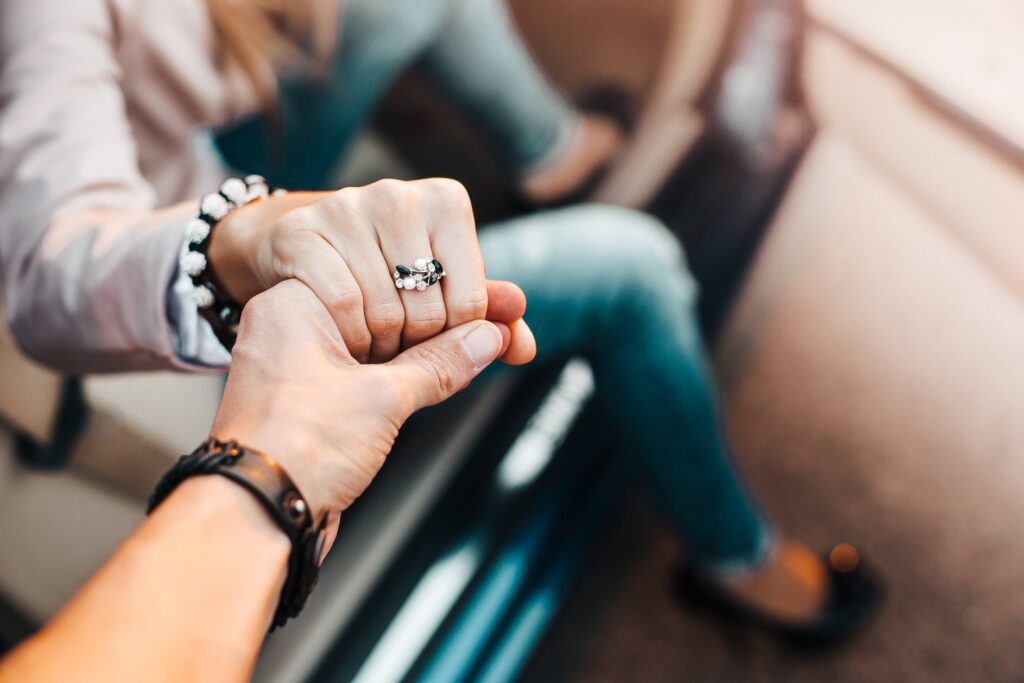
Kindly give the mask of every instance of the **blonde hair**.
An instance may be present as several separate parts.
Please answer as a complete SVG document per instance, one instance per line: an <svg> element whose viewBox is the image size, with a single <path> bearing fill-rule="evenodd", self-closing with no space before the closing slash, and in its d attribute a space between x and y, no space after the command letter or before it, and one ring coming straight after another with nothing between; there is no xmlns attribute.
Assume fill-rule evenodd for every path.
<svg viewBox="0 0 1024 683"><path fill-rule="evenodd" d="M323 67L335 43L341 0L206 0L211 20L217 34L229 56L237 62L247 77L264 107L271 109L277 94L276 75L282 66L292 63L312 68Z"/></svg>

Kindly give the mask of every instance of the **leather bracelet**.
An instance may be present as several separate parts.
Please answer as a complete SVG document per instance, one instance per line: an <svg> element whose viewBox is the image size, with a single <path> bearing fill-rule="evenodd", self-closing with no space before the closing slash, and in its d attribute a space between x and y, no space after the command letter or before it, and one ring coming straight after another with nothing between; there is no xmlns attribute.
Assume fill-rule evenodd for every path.
<svg viewBox="0 0 1024 683"><path fill-rule="evenodd" d="M227 178L216 192L205 195L201 198L197 215L186 223L185 230L188 249L181 257L180 267L189 275L193 285L192 295L201 316L209 322L219 341L230 351L236 339L242 306L229 295L209 264L207 252L214 228L232 210L266 197L287 194L285 189L272 189L264 178L258 175L248 175L244 179Z"/></svg>
<svg viewBox="0 0 1024 683"><path fill-rule="evenodd" d="M149 500L147 515L151 512L177 488L180 483L192 476L216 474L229 478L253 494L292 543L287 575L270 630L276 629L301 612L318 579L319 563L326 537L326 514L315 522L313 512L297 487L281 466L271 458L258 451L246 448L235 442L223 442L210 438L190 454L182 456L174 466L160 479Z"/></svg>

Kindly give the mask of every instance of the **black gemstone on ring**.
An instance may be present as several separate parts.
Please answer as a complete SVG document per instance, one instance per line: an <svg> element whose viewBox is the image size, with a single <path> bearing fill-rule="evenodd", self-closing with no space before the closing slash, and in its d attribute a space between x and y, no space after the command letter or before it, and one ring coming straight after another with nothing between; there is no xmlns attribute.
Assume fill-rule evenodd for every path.
<svg viewBox="0 0 1024 683"><path fill-rule="evenodd" d="M435 267L435 271L439 274L443 274L444 272L443 268L441 264L437 259L433 259L432 262Z"/></svg>
<svg viewBox="0 0 1024 683"><path fill-rule="evenodd" d="M428 285L432 285L436 283L438 279L438 275L435 271L435 273L430 273L429 277L428 278Z"/></svg>
<svg viewBox="0 0 1024 683"><path fill-rule="evenodd" d="M396 269L399 274L404 277L411 275L411 270L407 266L401 265L396 265Z"/></svg>

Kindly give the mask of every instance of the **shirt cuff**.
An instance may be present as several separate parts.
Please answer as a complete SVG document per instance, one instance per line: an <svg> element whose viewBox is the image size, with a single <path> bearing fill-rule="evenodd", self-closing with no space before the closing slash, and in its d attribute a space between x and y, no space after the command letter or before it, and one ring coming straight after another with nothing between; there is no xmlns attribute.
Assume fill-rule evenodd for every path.
<svg viewBox="0 0 1024 683"><path fill-rule="evenodd" d="M230 364L231 354L218 340L211 325L200 315L192 294L194 287L190 277L177 265L167 295L167 313L172 333L175 352L178 358L187 363L214 368L225 368ZM188 251L188 239L183 239L178 259Z"/></svg>

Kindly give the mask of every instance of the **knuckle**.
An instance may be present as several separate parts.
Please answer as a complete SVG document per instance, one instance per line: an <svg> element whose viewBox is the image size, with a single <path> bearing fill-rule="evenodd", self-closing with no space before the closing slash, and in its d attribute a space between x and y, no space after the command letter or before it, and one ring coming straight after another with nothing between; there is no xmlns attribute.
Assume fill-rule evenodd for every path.
<svg viewBox="0 0 1024 683"><path fill-rule="evenodd" d="M486 291L481 289L467 293L465 296L451 302L450 306L452 315L454 319L464 322L472 320L483 319L486 315L488 304L488 299Z"/></svg>
<svg viewBox="0 0 1024 683"><path fill-rule="evenodd" d="M368 186L368 189L377 195L389 198L399 198L406 194L408 189L405 181L390 178L386 178L377 181Z"/></svg>
<svg viewBox="0 0 1024 683"><path fill-rule="evenodd" d="M372 213L375 219L374 223L376 230L394 234L405 234L415 222L414 218L418 212L416 199L407 182L393 179L382 179L368 186L373 205Z"/></svg>
<svg viewBox="0 0 1024 683"><path fill-rule="evenodd" d="M457 180L450 178L437 178L431 180L432 184L438 192L444 196L449 201L462 205L468 205L470 200L469 194L465 186Z"/></svg>
<svg viewBox="0 0 1024 683"><path fill-rule="evenodd" d="M329 303L328 307L334 315L348 316L362 311L363 305L362 295L359 291L352 289L347 289L337 294Z"/></svg>
<svg viewBox="0 0 1024 683"><path fill-rule="evenodd" d="M440 400L454 393L459 389L458 383L454 369L454 359L451 354L433 346L424 346L419 349L421 363L429 377L430 386L436 391L436 400Z"/></svg>
<svg viewBox="0 0 1024 683"><path fill-rule="evenodd" d="M452 211L460 216L472 217L473 213L471 199L468 191L462 183L453 179L443 179L444 184L443 189L445 200L449 205Z"/></svg>
<svg viewBox="0 0 1024 683"><path fill-rule="evenodd" d="M355 355L364 353L370 349L372 342L372 336L368 333L357 333L350 335L352 338L345 338L345 345L350 354Z"/></svg>
<svg viewBox="0 0 1024 683"><path fill-rule="evenodd" d="M362 188L349 186L336 190L328 195L330 202L337 205L344 206L353 206L357 204Z"/></svg>
<svg viewBox="0 0 1024 683"><path fill-rule="evenodd" d="M435 214L436 225L432 228L446 233L462 235L475 229L474 213L470 196L464 185L459 181L448 178L435 178L425 181L426 194L430 197L429 205Z"/></svg>
<svg viewBox="0 0 1024 683"><path fill-rule="evenodd" d="M406 317L405 328L409 331L418 334L436 332L443 328L447 319L447 312L443 302L430 302L418 306Z"/></svg>
<svg viewBox="0 0 1024 683"><path fill-rule="evenodd" d="M367 326L374 335L390 335L400 333L405 323L405 315L403 305L399 302L385 302L370 307L366 313Z"/></svg>

